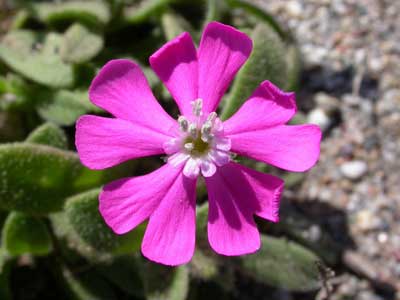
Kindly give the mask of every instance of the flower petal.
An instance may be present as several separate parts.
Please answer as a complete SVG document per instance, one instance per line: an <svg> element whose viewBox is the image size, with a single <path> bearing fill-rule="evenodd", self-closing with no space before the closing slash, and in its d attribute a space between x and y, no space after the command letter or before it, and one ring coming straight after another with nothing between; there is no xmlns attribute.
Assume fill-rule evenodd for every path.
<svg viewBox="0 0 400 300"><path fill-rule="evenodd" d="M186 31L167 43L150 57L150 64L153 70L164 83L177 103L181 113L184 115L192 115L192 107L190 102L197 99L198 89L198 68L197 55L195 47L191 37Z"/></svg>
<svg viewBox="0 0 400 300"><path fill-rule="evenodd" d="M235 153L253 158L286 170L298 172L306 171L315 165L319 157L320 151L321 131L319 127L315 125L305 124L307 125L294 125L290 126L284 125L277 126L265 129L238 133L229 135L232 145L231 151Z"/></svg>
<svg viewBox="0 0 400 300"><path fill-rule="evenodd" d="M173 266L187 263L193 256L195 244L195 215L196 197L195 193L196 179L190 179L180 173L169 189L165 194L160 204L151 216L142 244L142 252L144 256L153 261L164 264Z"/></svg>
<svg viewBox="0 0 400 300"><path fill-rule="evenodd" d="M255 130L265 129L273 126L285 124L287 122L295 115L297 109L295 99L295 94L291 92L287 93L282 91L277 87L268 81L264 81L254 92L252 95L231 118L224 122L224 132L227 134L231 134Z"/></svg>
<svg viewBox="0 0 400 300"><path fill-rule="evenodd" d="M204 30L201 40L198 54L199 66L199 88L198 97L203 99L203 112L209 112L215 111L222 97L236 73L245 62L249 56L252 49L252 41L247 35L230 26L215 22L210 22Z"/></svg>
<svg viewBox="0 0 400 300"><path fill-rule="evenodd" d="M183 171L183 173L186 177L194 179L195 178L199 175L200 169L201 160L199 159L190 157L186 162Z"/></svg>
<svg viewBox="0 0 400 300"><path fill-rule="evenodd" d="M231 256L252 253L258 250L260 246L260 237L257 227L253 218L253 214L257 208L254 204L254 200L248 198L248 189L241 189L246 183L246 178L240 175L240 170L236 164L230 163L218 169L216 173L211 177L205 177L209 199L208 233L208 237L211 247L219 254Z"/></svg>
<svg viewBox="0 0 400 300"><path fill-rule="evenodd" d="M164 153L163 145L170 137L150 129L132 123L121 119L114 119L88 115L84 115L77 121L76 128L76 145L78 153L82 163L89 168L94 169L102 169L110 167L131 159L153 155L158 155Z"/></svg>
<svg viewBox="0 0 400 300"><path fill-rule="evenodd" d="M172 165L173 167L177 167L182 164L186 162L189 158L190 160L190 155L185 153L179 152L177 152L168 157L168 163Z"/></svg>
<svg viewBox="0 0 400 300"><path fill-rule="evenodd" d="M208 155L213 162L218 166L222 166L228 163L231 159L230 153L228 152L212 149Z"/></svg>
<svg viewBox="0 0 400 300"><path fill-rule="evenodd" d="M165 165L153 172L143 176L128 178L117 180L105 185L99 197L99 210L105 221L113 230L116 234L123 234L131 230L150 216L155 210L160 203L161 199L167 194L171 186L181 172L181 168L175 168L166 163Z"/></svg>
<svg viewBox="0 0 400 300"><path fill-rule="evenodd" d="M240 199L244 199L254 207L254 214L258 215L258 216L273 222L279 222L279 207L281 195L284 187L284 181L281 179L272 175L259 172L242 165L235 163L231 163L221 168L221 172L227 179L235 194L240 195Z"/></svg>
<svg viewBox="0 0 400 300"><path fill-rule="evenodd" d="M214 175L216 171L216 166L212 160L211 159L203 158L201 161L200 166L201 172L204 177L210 177Z"/></svg>
<svg viewBox="0 0 400 300"><path fill-rule="evenodd" d="M177 123L167 114L154 97L145 77L139 66L129 60L124 59L110 60L100 71L91 84L89 91L89 97L92 102L99 107L107 111L117 118L124 119L143 126L168 135L172 128L177 129Z"/></svg>

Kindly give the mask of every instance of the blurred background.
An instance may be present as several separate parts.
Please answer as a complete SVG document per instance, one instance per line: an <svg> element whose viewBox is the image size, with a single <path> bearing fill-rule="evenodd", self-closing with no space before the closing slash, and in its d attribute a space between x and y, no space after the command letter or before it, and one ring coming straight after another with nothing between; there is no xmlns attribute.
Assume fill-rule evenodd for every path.
<svg viewBox="0 0 400 300"><path fill-rule="evenodd" d="M288 300L317 299L400 300L400 1L392 0L168 0L22 1L0 0L0 224L1 228L0 255L0 299L75 299L80 300L111 299L249 299ZM239 161L260 171L275 174L285 179L286 187L282 200L280 224L257 219L264 246L257 254L235 258L217 256L209 247L206 234L207 196L203 183L198 186L197 245L195 256L189 264L176 268L163 267L147 261L140 255L140 245L146 223L123 236L115 236L104 223L97 210L99 190L103 184L117 178L147 174L164 163L159 157L136 160L104 171L91 171L81 166L74 144L74 124L79 116L85 113L107 115L90 103L87 97L88 86L100 67L113 58L131 58L141 65L157 98L173 117L179 115L173 100L148 65L148 57L163 44L183 31L189 31L198 44L204 25L213 20L232 25L249 34L254 41L254 50L249 60L237 76L220 107L221 116L229 118L262 80L269 79L283 89L296 91L299 112L291 123L316 123L324 132L320 162L308 173L289 173L239 157Z"/></svg>

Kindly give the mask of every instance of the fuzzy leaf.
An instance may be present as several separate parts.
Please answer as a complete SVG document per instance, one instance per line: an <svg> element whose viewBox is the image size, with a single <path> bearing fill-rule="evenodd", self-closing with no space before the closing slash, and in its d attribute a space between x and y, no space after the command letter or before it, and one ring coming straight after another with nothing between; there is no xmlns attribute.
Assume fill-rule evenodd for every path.
<svg viewBox="0 0 400 300"><path fill-rule="evenodd" d="M222 119L227 119L243 104L262 81L269 80L280 87L284 87L287 81L286 47L275 31L268 25L260 23L255 28L251 34L253 42L253 50L248 60L238 73L232 86L232 90L224 104L223 110L221 115Z"/></svg>
<svg viewBox="0 0 400 300"><path fill-rule="evenodd" d="M142 23L152 17L159 15L166 9L168 4L172 0L140 0L138 4L135 4L131 6L126 7L124 11L124 18L125 22L132 24L137 24Z"/></svg>
<svg viewBox="0 0 400 300"><path fill-rule="evenodd" d="M143 288L144 289L142 280L140 276L138 266L137 259L132 255L128 256L123 256L117 257L110 263L106 263L96 266L96 270L103 276L122 290L128 294L135 297L143 298L144 294Z"/></svg>
<svg viewBox="0 0 400 300"><path fill-rule="evenodd" d="M0 299L5 300L9 300L13 299L11 292L10 285L10 273L12 268L12 264L13 262L9 254L7 253L6 252L4 248L0 248Z"/></svg>
<svg viewBox="0 0 400 300"><path fill-rule="evenodd" d="M0 208L8 210L16 210L28 213L37 214L41 214L60 210L63 205L65 197L75 193L89 189L99 185L110 179L109 175L103 171L92 171L82 166L79 159L75 153L61 150L48 146L25 143L16 143L10 144L0 145Z"/></svg>
<svg viewBox="0 0 400 300"><path fill-rule="evenodd" d="M55 33L50 33L46 35L39 33L26 30L17 30L8 33L0 44L0 59L10 68L27 78L40 84L55 88L72 86L74 79L74 71L72 66L64 63L59 54L62 36Z"/></svg>
<svg viewBox="0 0 400 300"><path fill-rule="evenodd" d="M23 138L25 134L22 124L23 124L23 120L20 114L18 114L11 112L4 112L0 110L0 143L2 143L12 141L19 140Z"/></svg>
<svg viewBox="0 0 400 300"><path fill-rule="evenodd" d="M29 19L29 14L27 10L22 9L22 10L17 11L17 12L12 21L11 27L10 25L11 30L22 29Z"/></svg>
<svg viewBox="0 0 400 300"><path fill-rule="evenodd" d="M193 32L193 29L188 21L185 20L181 15L173 13L174 12L170 11L163 14L161 19L163 31L166 38L166 40L171 40L183 32L187 31L189 32Z"/></svg>
<svg viewBox="0 0 400 300"><path fill-rule="evenodd" d="M281 38L285 39L290 38L289 33L284 30L271 14L256 1L246 0L227 0L228 5L229 5L233 8L241 8L247 11L248 13L257 17L261 20L265 22L276 31Z"/></svg>
<svg viewBox="0 0 400 300"><path fill-rule="evenodd" d="M52 123L46 123L33 130L26 139L26 142L46 145L61 149L67 149L68 145L67 137L64 131L60 128Z"/></svg>
<svg viewBox="0 0 400 300"><path fill-rule="evenodd" d="M66 268L62 269L62 274L67 292L71 299L78 300L114 300L118 299L113 289L108 282L93 272L75 273L72 272Z"/></svg>
<svg viewBox="0 0 400 300"><path fill-rule="evenodd" d="M104 25L108 23L111 17L109 8L105 2L101 1L70 1L66 2L57 2L35 3L30 8L36 18L45 23L53 24L77 21L95 26L96 25Z"/></svg>
<svg viewBox="0 0 400 300"><path fill-rule="evenodd" d="M91 111L100 111L88 100L87 91L80 91L58 90L56 91L46 91L42 93L42 102L38 106L38 113L43 119L64 126L73 125L80 116Z"/></svg>
<svg viewBox="0 0 400 300"><path fill-rule="evenodd" d="M72 197L67 200L65 206L65 217L72 232L68 233L72 239L77 238L82 242L83 246L92 248L96 251L106 253L110 253L118 255L139 251L144 232L144 227L140 226L136 229L124 235L117 235L106 225L98 210L98 200L99 190L95 189Z"/></svg>
<svg viewBox="0 0 400 300"><path fill-rule="evenodd" d="M285 239L262 236L262 247L257 253L240 258L241 264L241 270L250 276L254 277L258 281L272 286L286 289L292 291L296 291L303 292L316 290L320 287L319 274L317 264L320 260L314 253L293 242L290 242Z"/></svg>
<svg viewBox="0 0 400 300"><path fill-rule="evenodd" d="M33 104L33 99L32 94L34 94L32 87L25 82L21 77L13 73L8 73L7 76L3 77L0 76L0 109L8 110L30 110Z"/></svg>
<svg viewBox="0 0 400 300"><path fill-rule="evenodd" d="M75 23L67 30L63 37L60 52L62 58L65 62L72 63L82 63L88 61L93 58L102 50L104 42L102 36L96 33L92 32L86 27L78 23Z"/></svg>
<svg viewBox="0 0 400 300"><path fill-rule="evenodd" d="M50 236L44 223L41 219L17 212L11 212L8 216L6 221L2 230L2 243L8 253L15 256L27 253L35 255L46 255L52 251L52 244Z"/></svg>
<svg viewBox="0 0 400 300"><path fill-rule="evenodd" d="M300 74L302 68L302 64L301 53L299 49L296 44L293 44L288 47L287 54L287 69L288 67L287 74L287 81L285 85L285 89L290 91L297 90L299 82Z"/></svg>
<svg viewBox="0 0 400 300"><path fill-rule="evenodd" d="M171 299L178 300L185 300L188 294L189 288L189 274L187 266L182 266L173 268L160 265L145 261L142 266L142 274L144 282L145 291L147 300L167 300Z"/></svg>

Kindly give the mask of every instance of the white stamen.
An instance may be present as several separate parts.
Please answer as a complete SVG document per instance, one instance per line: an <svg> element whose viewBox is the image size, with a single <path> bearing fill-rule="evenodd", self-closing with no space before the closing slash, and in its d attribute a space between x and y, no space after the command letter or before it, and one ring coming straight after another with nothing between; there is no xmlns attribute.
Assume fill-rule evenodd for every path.
<svg viewBox="0 0 400 300"><path fill-rule="evenodd" d="M217 113L216 112L211 112L208 116L207 118L207 122L211 122L212 125L217 117Z"/></svg>
<svg viewBox="0 0 400 300"><path fill-rule="evenodd" d="M193 115L187 117L179 116L178 121L181 133L177 136L164 143L163 148L168 155L168 163L175 167L180 166L184 163L183 173L186 177L195 178L201 173L204 177L210 177L216 172L217 168L222 166L233 160L230 152L231 142L229 138L224 135L223 126L215 111L203 116L202 108L203 100L199 98L191 102L193 109Z"/></svg>
<svg viewBox="0 0 400 300"><path fill-rule="evenodd" d="M211 131L212 129L212 123L210 121L206 121L203 125L201 129L201 139L205 142L209 142L212 137Z"/></svg>
<svg viewBox="0 0 400 300"><path fill-rule="evenodd" d="M187 120L184 116L179 116L178 121L179 126L181 131L184 132L186 132L188 130L189 124Z"/></svg>
<svg viewBox="0 0 400 300"><path fill-rule="evenodd" d="M188 128L188 130L190 134L193 138L196 138L197 136L197 125L195 123L191 123Z"/></svg>
<svg viewBox="0 0 400 300"><path fill-rule="evenodd" d="M186 143L185 142L184 147L187 151L192 151L194 148L194 144L192 143Z"/></svg>
<svg viewBox="0 0 400 300"><path fill-rule="evenodd" d="M193 115L198 117L201 116L202 112L202 110L203 100L199 98L195 100L191 102L191 103L193 107Z"/></svg>

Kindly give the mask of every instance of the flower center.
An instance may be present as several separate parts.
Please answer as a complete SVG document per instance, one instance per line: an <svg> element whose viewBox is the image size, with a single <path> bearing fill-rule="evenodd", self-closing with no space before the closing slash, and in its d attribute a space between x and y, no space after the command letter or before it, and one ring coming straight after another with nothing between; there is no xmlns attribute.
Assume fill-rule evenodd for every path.
<svg viewBox="0 0 400 300"><path fill-rule="evenodd" d="M164 144L164 148L167 154L170 154L168 161L172 165L177 166L183 163L185 164L183 171L185 176L193 178L197 176L201 170L203 176L207 177L211 176L216 172L216 168L227 164L230 160L230 150L231 146L230 139L224 135L222 123L215 112L208 113L208 116L203 115L202 109L203 99L197 99L191 102L193 107L192 115L186 117L181 115L178 119L180 133L177 137L173 138Z"/></svg>
<svg viewBox="0 0 400 300"><path fill-rule="evenodd" d="M200 132L198 130L197 134L197 138L193 138L192 136L188 136L184 141L184 145L183 145L185 149L188 153L189 154L194 157L200 157L206 154L207 154L210 149L211 148L209 143L202 140Z"/></svg>

